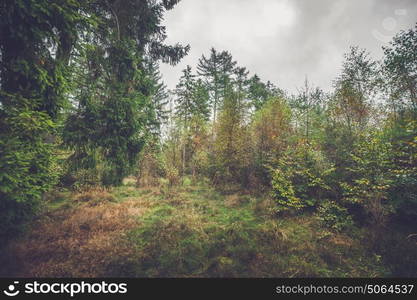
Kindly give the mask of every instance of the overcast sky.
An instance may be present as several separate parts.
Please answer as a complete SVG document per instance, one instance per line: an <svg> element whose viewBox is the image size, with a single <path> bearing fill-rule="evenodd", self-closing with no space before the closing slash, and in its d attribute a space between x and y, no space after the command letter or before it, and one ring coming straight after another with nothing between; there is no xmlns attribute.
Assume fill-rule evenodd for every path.
<svg viewBox="0 0 417 300"><path fill-rule="evenodd" d="M411 28L417 21L417 0L205 0L182 0L174 9L166 13L165 20L168 36L167 43L177 43L190 44L191 52L177 66L161 65L161 71L169 88L174 88L183 70L188 63L195 70L198 60L203 53L207 55L211 47L230 51L239 65L247 67L251 74L257 73L264 81L270 80L279 87L293 93L302 85L306 75L313 85L319 86L327 91L331 89L333 79L339 73L344 54L352 44L365 48L376 58L382 57L381 46L385 45L399 30Z"/></svg>

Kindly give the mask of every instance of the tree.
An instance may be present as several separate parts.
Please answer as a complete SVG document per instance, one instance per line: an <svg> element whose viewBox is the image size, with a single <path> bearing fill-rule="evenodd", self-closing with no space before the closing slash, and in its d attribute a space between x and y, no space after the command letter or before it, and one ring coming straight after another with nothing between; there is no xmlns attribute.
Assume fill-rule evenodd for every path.
<svg viewBox="0 0 417 300"><path fill-rule="evenodd" d="M396 210L397 215L403 220L413 223L417 214L417 198L416 194L417 178L416 162L417 144L417 101L416 97L417 91L417 58L416 54L417 40L417 23L414 27L406 31L401 31L392 41L388 47L383 48L385 56L382 63L384 78L383 84L388 96L388 102L391 108L388 114L387 119L384 125L384 133L386 134L391 145L391 152L392 167L391 172L394 176L392 178L393 182L388 192L391 201Z"/></svg>
<svg viewBox="0 0 417 300"><path fill-rule="evenodd" d="M146 65L147 83L149 86L149 94L150 98L148 112L149 118L149 125L148 125L150 132L154 135L161 136L161 129L162 125L168 121L170 111L169 110L169 95L165 84L162 79L157 62L149 60Z"/></svg>
<svg viewBox="0 0 417 300"><path fill-rule="evenodd" d="M254 164L252 168L253 171L260 180L260 182L266 186L270 186L270 168L277 167L273 164L279 159L286 149L289 143L289 136L293 133L293 129L291 125L291 111L285 100L277 98L271 98L263 107L256 112L253 117L251 127L253 146Z"/></svg>
<svg viewBox="0 0 417 300"><path fill-rule="evenodd" d="M19 228L20 223L30 217L40 201L41 195L53 185L57 178L55 163L54 144L57 124L66 101L65 94L68 88L69 60L78 36L78 31L88 30L90 22L80 13L85 1L60 1L51 5L50 1L18 1L1 1L0 6L0 162L0 239L13 236Z"/></svg>
<svg viewBox="0 0 417 300"><path fill-rule="evenodd" d="M182 72L183 73L177 85L175 90L176 100L176 116L180 118L184 123L187 127L187 123L196 109L194 93L195 85L195 75L192 74L191 66L188 65Z"/></svg>
<svg viewBox="0 0 417 300"><path fill-rule="evenodd" d="M256 110L259 110L268 99L272 97L283 97L284 95L283 91L276 87L270 82L264 83L256 73L249 79L248 84L248 97L251 102L252 107Z"/></svg>
<svg viewBox="0 0 417 300"><path fill-rule="evenodd" d="M334 170L332 164L328 162L323 154L317 146L306 143L302 138L288 147L285 152L281 154L272 170L272 178L271 182L272 188L272 196L277 202L277 211L282 212L294 210L296 211L306 207L317 207L323 200L330 189L328 182L328 178Z"/></svg>
<svg viewBox="0 0 417 300"><path fill-rule="evenodd" d="M391 162L392 184L388 191L390 200L396 210L396 214L404 221L411 223L415 222L417 214L417 150L417 121L416 112L412 111L404 111L401 118L389 118L383 127L384 133L391 146L390 151L392 152L390 156Z"/></svg>
<svg viewBox="0 0 417 300"><path fill-rule="evenodd" d="M367 129L373 116L373 100L376 94L376 89L379 78L378 77L377 66L376 62L369 58L369 54L364 50L357 47L351 47L350 52L346 54L341 74L336 79L334 83L335 91L331 96L326 106L326 119L324 125L323 144L323 149L330 160L334 165L336 170L333 174L332 183L334 196L333 197L340 200L343 192L339 182L349 181L352 176L350 169L354 163L351 154L354 150L354 145L358 143Z"/></svg>
<svg viewBox="0 0 417 300"><path fill-rule="evenodd" d="M310 86L307 78L306 77L303 88L299 91L297 95L291 99L290 105L292 106L292 110L294 114L294 118L296 123L296 127L301 129L303 135L307 142L310 142L313 134L312 131L315 133L321 129L320 119L323 115L324 98L324 94L322 90L318 87L314 88Z"/></svg>
<svg viewBox="0 0 417 300"><path fill-rule="evenodd" d="M403 31L395 37L388 47L383 48L385 56L383 63L383 69L390 89L391 99L394 101L399 101L405 104L409 102L414 109L417 109L417 55L416 51L417 47L417 23L415 27L407 31Z"/></svg>
<svg viewBox="0 0 417 300"><path fill-rule="evenodd" d="M195 75L192 74L192 68L188 65L184 70L179 82L176 87L175 93L177 97L176 114L181 121L184 129L183 133L182 146L182 174L185 175L187 157L186 155L186 151L189 138L188 134L188 130L189 122L195 109L194 102L193 103L194 97Z"/></svg>
<svg viewBox="0 0 417 300"><path fill-rule="evenodd" d="M201 118L206 121L208 121L210 116L209 97L209 93L204 83L201 79L197 79L197 80L194 85L193 92L194 114L195 115Z"/></svg>
<svg viewBox="0 0 417 300"><path fill-rule="evenodd" d="M257 74L254 74L249 80L249 87L248 96L251 101L254 108L256 110L260 109L262 106L267 100L269 95L266 86L261 80Z"/></svg>
<svg viewBox="0 0 417 300"><path fill-rule="evenodd" d="M233 59L232 54L227 51L222 51L220 54L221 68L220 79L221 85L222 97L225 98L228 91L232 83L232 77L234 73L236 64L238 64Z"/></svg>
<svg viewBox="0 0 417 300"><path fill-rule="evenodd" d="M210 48L210 57L206 58L203 54L198 63L197 68L198 75L203 78L211 95L210 103L211 103L213 111L213 125L216 121L216 118L218 105L220 101L221 90L220 89L220 84L221 60L220 55L214 48Z"/></svg>
<svg viewBox="0 0 417 300"><path fill-rule="evenodd" d="M236 62L234 62L230 53L226 51L218 52L213 48L210 49L210 58L206 58L203 54L199 61L197 67L198 75L203 78L208 90L210 93L210 101L213 111L213 124L215 124L218 110L221 105L222 100L226 94L228 86L231 81L231 77L233 73Z"/></svg>
<svg viewBox="0 0 417 300"><path fill-rule="evenodd" d="M149 122L153 90L152 85L147 84L146 63L147 59L175 64L187 53L189 48L180 45L168 46L163 43L166 38L165 27L161 25L164 12L173 8L179 1L144 1L134 0L124 1L115 0L96 3L86 11L95 17L100 25L95 30L85 34L85 51L81 57L80 66L87 67L85 79L80 81L82 85L94 84L88 89L81 89L83 93L76 97L77 105L73 110L66 122L64 137L65 144L75 152L71 157L72 165L94 169L99 165L95 157L99 157L102 165L101 180L104 185L119 185L125 176L129 174L136 165L138 154L146 141L147 126Z"/></svg>
<svg viewBox="0 0 417 300"><path fill-rule="evenodd" d="M238 106L245 110L249 108L246 100L247 98L248 77L249 71L244 67L236 67L234 71L234 77L235 75L234 84L235 85L238 98Z"/></svg>
<svg viewBox="0 0 417 300"><path fill-rule="evenodd" d="M343 118L345 123L350 131L353 132L357 129L363 129L367 123L370 116L370 112L372 97L375 93L375 89L377 82L377 74L376 63L369 58L369 54L364 50L357 47L351 47L350 52L345 55L345 61L343 64L343 69L341 75L335 80L335 101L334 112L338 115Z"/></svg>
<svg viewBox="0 0 417 300"><path fill-rule="evenodd" d="M176 99L176 115L181 122L183 128L182 155L182 173L185 174L187 162L191 159L191 149L188 151L189 155L187 157L187 148L192 148L191 142L192 138L191 138L196 132L192 130L197 128L192 126L198 124L197 119L208 120L209 111L208 102L209 95L207 90L201 79L195 80L196 76L192 74L192 70L190 66L187 66L183 71L183 73L177 86L175 91Z"/></svg>
<svg viewBox="0 0 417 300"><path fill-rule="evenodd" d="M244 125L242 112L238 106L238 97L235 92L230 92L230 94L225 98L222 110L217 124L216 125L216 138L214 142L214 151L215 171L212 178L216 184L220 183L224 184L232 182L239 183L245 185L247 181L248 152L245 146L245 138L247 130Z"/></svg>

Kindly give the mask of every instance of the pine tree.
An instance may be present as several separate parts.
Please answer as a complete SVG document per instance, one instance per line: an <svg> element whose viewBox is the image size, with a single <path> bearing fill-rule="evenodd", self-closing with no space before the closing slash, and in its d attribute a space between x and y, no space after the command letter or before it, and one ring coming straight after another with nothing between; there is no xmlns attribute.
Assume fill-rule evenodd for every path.
<svg viewBox="0 0 417 300"><path fill-rule="evenodd" d="M176 100L176 116L180 118L184 122L185 126L190 119L195 109L194 98L195 76L192 72L191 66L188 65L182 72L183 73L177 85L175 90Z"/></svg>
<svg viewBox="0 0 417 300"><path fill-rule="evenodd" d="M244 106L246 106L245 100L247 96L248 77L249 71L244 67L239 67L235 68L234 73L235 78L234 83L236 89L238 100L238 106L242 108L242 110Z"/></svg>
<svg viewBox="0 0 417 300"><path fill-rule="evenodd" d="M211 48L210 58L206 58L203 54L198 63L197 68L198 75L204 78L205 83L211 95L210 103L211 103L213 111L213 123L215 123L216 119L217 110L220 99L220 77L221 62L220 55L214 48Z"/></svg>
<svg viewBox="0 0 417 300"><path fill-rule="evenodd" d="M179 1L128 0L116 1L104 1L88 7L87 13L96 17L101 25L90 32L86 32L84 40L85 44L81 65L85 68L86 77L79 82L86 85L93 84L90 88L83 90L83 94L76 98L77 106L67 120L64 132L64 143L75 152L71 159L73 165L95 170L101 163L101 182L106 185L119 185L125 176L129 174L136 165L138 154L146 141L146 135L148 131L149 119L153 117L149 108L155 90L146 75L146 69L143 62L147 59L175 64L188 52L189 48L179 45L171 46L163 44L166 38L165 27L161 24L164 12L173 8Z"/></svg>
<svg viewBox="0 0 417 300"><path fill-rule="evenodd" d="M221 68L220 78L222 95L223 99L225 98L228 91L228 90L232 84L232 76L234 75L237 62L233 60L232 54L226 51L222 51L220 54Z"/></svg>
<svg viewBox="0 0 417 300"><path fill-rule="evenodd" d="M177 85L175 90L176 100L176 116L180 119L183 126L182 153L182 174L185 175L187 156L187 146L189 143L189 126L190 120L195 109L195 106L193 102L194 98L195 75L193 75L191 67L187 65L186 69L182 70L183 74L180 79Z"/></svg>
<svg viewBox="0 0 417 300"><path fill-rule="evenodd" d="M149 121L149 129L152 135L160 136L161 134L162 125L168 121L170 111L169 110L169 94L167 90L167 87L163 81L159 70L159 66L156 61L148 60L145 65L145 68L148 79L149 89L149 105L148 109Z"/></svg>
<svg viewBox="0 0 417 300"><path fill-rule="evenodd" d="M208 121L210 116L209 97L209 93L202 79L197 79L197 80L194 85L193 90L193 102L194 110L193 114L201 118L206 121Z"/></svg>
<svg viewBox="0 0 417 300"><path fill-rule="evenodd" d="M260 77L256 74L250 78L248 83L249 87L248 90L248 97L250 100L252 104L252 106L255 110L259 110L268 99L269 95L268 90L265 84L261 81Z"/></svg>
<svg viewBox="0 0 417 300"><path fill-rule="evenodd" d="M19 225L29 217L40 202L42 194L52 186L57 178L54 138L57 132L57 126L61 120L62 110L67 103L65 95L69 88L70 70L68 64L79 33L90 29L90 22L80 13L84 1L59 1L51 5L50 1L16 0L16 1L0 1L0 202L0 240L2 245L5 238L14 236L19 229Z"/></svg>
<svg viewBox="0 0 417 300"><path fill-rule="evenodd" d="M213 48L210 49L210 58L206 58L203 54L199 60L197 68L198 75L203 78L208 90L210 93L210 101L213 111L213 125L216 121L218 111L227 92L227 88L230 84L236 63L233 59L231 54L226 51L218 52Z"/></svg>

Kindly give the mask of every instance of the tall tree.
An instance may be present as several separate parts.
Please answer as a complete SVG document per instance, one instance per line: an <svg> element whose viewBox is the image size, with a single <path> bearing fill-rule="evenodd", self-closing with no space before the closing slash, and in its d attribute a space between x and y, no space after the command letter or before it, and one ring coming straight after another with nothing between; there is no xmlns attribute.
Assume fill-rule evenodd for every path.
<svg viewBox="0 0 417 300"><path fill-rule="evenodd" d="M213 111L213 125L216 121L217 113L222 104L222 100L226 94L228 85L230 85L231 79L236 63L229 52L225 51L219 52L213 48L210 49L210 57L206 58L203 54L199 61L197 67L198 75L203 78L211 95L210 99Z"/></svg>
<svg viewBox="0 0 417 300"><path fill-rule="evenodd" d="M277 98L272 98L265 103L263 107L254 113L252 120L251 126L253 149L253 164L252 171L262 184L267 186L270 184L269 167L275 167L275 163L286 149L288 145L288 137L294 133L291 124L291 111L285 100Z"/></svg>
<svg viewBox="0 0 417 300"><path fill-rule="evenodd" d="M234 75L235 77L234 82L236 89L238 100L238 106L243 108L243 107L248 105L244 102L247 97L248 76L249 72L245 67L236 67L234 71Z"/></svg>
<svg viewBox="0 0 417 300"><path fill-rule="evenodd" d="M0 148L0 239L14 235L21 221L30 215L41 198L42 193L52 186L56 180L54 146L54 136L66 99L65 94L68 88L69 69L68 64L80 31L88 30L88 20L80 12L86 1L60 1L51 5L51 1L17 0L15 1L0 1Z"/></svg>
<svg viewBox="0 0 417 300"><path fill-rule="evenodd" d="M192 70L190 66L187 66L184 70L179 82L176 87L175 91L176 99L176 116L180 119L183 126L183 133L182 160L183 164L182 169L184 175L187 162L189 159L189 154L187 157L187 149L190 143L191 127L192 119L199 118L203 120L208 119L209 110L208 105L208 92L201 79L196 80L196 76L192 74Z"/></svg>
<svg viewBox="0 0 417 300"><path fill-rule="evenodd" d="M216 126L216 138L214 142L214 160L216 173L212 174L214 182L218 184L224 184L230 182L239 182L243 184L246 184L247 167L249 160L247 157L248 152L245 146L246 140L245 141L246 128L243 119L243 115L238 106L237 94L235 92L231 92L225 97L223 108L219 116L219 120Z"/></svg>
<svg viewBox="0 0 417 300"><path fill-rule="evenodd" d="M206 121L208 121L210 116L209 97L209 93L207 88L203 81L199 77L196 81L193 88L193 95L194 115L195 115L201 118Z"/></svg>
<svg viewBox="0 0 417 300"><path fill-rule="evenodd" d="M221 68L220 78L221 84L222 97L225 98L228 91L228 90L232 84L232 76L234 75L235 69L237 62L233 60L233 58L230 52L226 51L222 51L220 54Z"/></svg>
<svg viewBox="0 0 417 300"><path fill-rule="evenodd" d="M317 124L313 124L314 121L323 114L324 98L324 92L318 87L312 87L306 77L304 82L304 86L299 90L297 95L292 99L291 103L295 117L295 121L296 126L303 131L302 135L303 135L308 144L311 138L311 132L321 126L312 126Z"/></svg>
<svg viewBox="0 0 417 300"><path fill-rule="evenodd" d="M276 87L270 82L264 83L256 73L248 80L248 97L254 110L259 110L268 99L272 97L281 97L285 94L280 89Z"/></svg>
<svg viewBox="0 0 417 300"><path fill-rule="evenodd" d="M387 86L391 89L390 94L392 101L399 101L404 105L411 103L411 105L416 111L417 107L417 28L417 22L415 27L405 31L403 31L395 37L388 47L383 48L385 56L383 63L383 66L388 84Z"/></svg>
<svg viewBox="0 0 417 300"><path fill-rule="evenodd" d="M87 161L93 168L97 165L92 158L99 155L103 164L102 181L105 185L120 184L122 180L136 165L137 155L143 146L149 115L145 113L149 106L153 86L146 83L146 59L157 60L173 64L177 63L187 52L189 48L180 45L168 46L163 43L166 38L165 27L161 25L164 12L173 8L179 2L175 0L170 1L132 0L126 1L114 0L94 3L88 12L96 17L99 25L96 30L88 33L85 38L87 50L91 48L83 58L86 65L90 67L88 77L95 76L95 82L102 82L100 87L89 89L78 101L78 105L67 121L65 131L64 140L67 145L74 150L73 160L75 165L83 166L82 161Z"/></svg>
<svg viewBox="0 0 417 300"><path fill-rule="evenodd" d="M355 47L351 47L350 52L346 54L341 75L335 80L335 90L336 110L343 119L351 132L357 128L362 128L368 123L370 109L372 102L372 97L376 91L377 77L377 67L376 62L372 60L366 50Z"/></svg>
<svg viewBox="0 0 417 300"><path fill-rule="evenodd" d="M169 110L169 94L166 86L162 79L162 76L159 70L159 66L157 62L149 60L146 65L146 72L148 80L147 84L149 85L149 106L148 110L149 114L149 129L153 135L161 136L161 129L162 125L168 121L170 111Z"/></svg>
<svg viewBox="0 0 417 300"><path fill-rule="evenodd" d="M176 97L177 95L176 102L176 115L183 121L186 126L192 115L195 109L195 106L193 102L194 98L195 76L192 72L191 66L188 65L182 72L183 73L176 87L175 92Z"/></svg>

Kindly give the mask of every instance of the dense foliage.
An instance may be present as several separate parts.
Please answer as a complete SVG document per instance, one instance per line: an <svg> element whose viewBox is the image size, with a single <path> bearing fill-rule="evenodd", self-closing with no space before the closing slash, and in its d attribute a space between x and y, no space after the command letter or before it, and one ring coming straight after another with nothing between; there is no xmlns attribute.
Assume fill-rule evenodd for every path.
<svg viewBox="0 0 417 300"><path fill-rule="evenodd" d="M55 151L61 135L66 147L71 150L66 169L66 181L74 184L78 182L102 183L106 185L120 184L122 179L132 171L148 134L161 115L156 111L159 107L161 86L154 69L150 71L148 65L159 60L175 64L186 54L189 48L180 45L168 46L163 43L166 37L165 28L160 24L165 11L173 8L178 1L46 1L20 1L2 1L0 9L0 75L1 155L0 159L1 173L1 237L12 235L10 226L15 227L27 216L31 215L32 210L44 192L54 185L61 174L57 174L55 164Z"/></svg>
<svg viewBox="0 0 417 300"><path fill-rule="evenodd" d="M36 214L38 208L47 203L48 191L59 188L81 192L103 186L110 189L122 185L127 176L136 176L136 186L158 186L160 195L171 201L178 186L188 187L192 182L205 182L225 195L232 195L238 191L270 200L268 209L252 207L273 220L310 215L327 231L351 236L362 230L368 234L369 249L377 256L381 254L394 275L416 275L416 262L410 237L416 236L417 221L417 27L399 33L384 50L384 58L375 62L364 49L352 46L345 56L340 74L335 78L333 91L326 93L306 80L298 94L291 95L239 65L230 52L211 49L209 55L202 55L195 68L186 66L173 92L167 90L159 70L159 62L175 65L187 54L189 47L178 44L171 46L165 44L166 30L162 24L164 13L174 8L179 0L119 0L97 1L4 0L0 5L0 241L7 240L19 231L23 223ZM154 224L152 215L144 219L144 227L130 236L156 260L168 260L163 266L176 262L177 252L162 248L167 257L150 251L159 245L143 243L144 236L151 236L159 227L177 223L176 217L166 213L166 220ZM241 216L233 210L233 196L230 205L219 205L237 220L249 220L248 234L244 237L239 235L239 222L226 221L228 226L238 226L231 238L223 231L213 234L220 239L249 242L248 236L261 243L261 232L272 233L263 219L261 227L251 224L252 213L243 208ZM197 257L203 256L206 246L222 257L215 265L220 269L235 262L220 252L231 245L202 245L198 239ZM252 243L246 250L234 249L233 258L249 260L257 245ZM184 274L189 268L195 272L200 266L194 260L178 264ZM138 274L153 274L141 259ZM400 258L394 256L393 239L399 243ZM185 251L187 239L183 239L178 246ZM204 264L205 273L212 274L210 267ZM188 230L182 220L177 225ZM199 205L190 199L186 205ZM193 238L202 232L191 232ZM179 238L188 233L179 231ZM149 240L155 244L157 235Z"/></svg>

